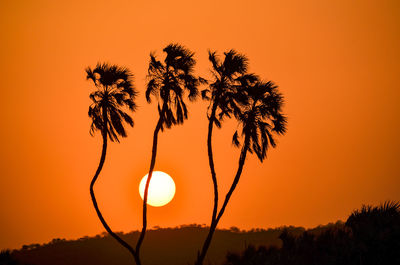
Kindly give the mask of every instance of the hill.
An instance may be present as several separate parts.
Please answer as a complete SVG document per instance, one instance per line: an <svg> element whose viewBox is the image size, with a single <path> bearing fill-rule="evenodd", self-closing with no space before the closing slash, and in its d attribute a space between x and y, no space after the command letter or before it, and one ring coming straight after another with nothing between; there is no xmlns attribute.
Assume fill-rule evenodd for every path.
<svg viewBox="0 0 400 265"><path fill-rule="evenodd" d="M364 206L359 210L355 210L344 223L339 222L306 230L300 227L284 227L273 229L255 229L248 231L242 231L234 227L228 230L217 230L207 257L205 264L244 265L254 264L283 265L337 264L348 265L385 265L400 264L400 203L388 201L376 207ZM54 239L50 242L42 245L36 244L26 245L18 250L0 252L0 265L87 265L91 264L100 265L124 265L133 264L133 260L129 253L107 234L103 233L94 237L84 237L77 240ZM199 225L187 225L174 228L156 228L148 231L142 250L142 263L148 265L182 265L193 264L198 250L207 234L209 228ZM120 236L133 245L140 233L136 231L127 234L119 233Z"/></svg>
<svg viewBox="0 0 400 265"><path fill-rule="evenodd" d="M94 237L84 237L77 240L54 239L49 243L41 245L37 244L25 245L20 249L11 251L11 255L22 264L41 265L86 265L90 264L103 265L122 265L133 264L133 260L129 253L107 234L103 233ZM143 264L150 265L169 265L173 264L178 265L185 265L194 263L197 252L206 236L208 229L207 227L198 225L185 225L174 228L157 228L148 231L142 250L142 254ZM285 227L265 230L263 229L255 229L248 231L241 231L237 228L233 227L228 230L217 230L206 260L214 264L220 264L224 261L228 251L242 252L248 245L261 246L259 245L275 246L280 247L281 241L278 237L284 229L288 230L294 234L301 234L305 228L295 227ZM137 231L125 234L118 233L130 243L136 242L140 232Z"/></svg>

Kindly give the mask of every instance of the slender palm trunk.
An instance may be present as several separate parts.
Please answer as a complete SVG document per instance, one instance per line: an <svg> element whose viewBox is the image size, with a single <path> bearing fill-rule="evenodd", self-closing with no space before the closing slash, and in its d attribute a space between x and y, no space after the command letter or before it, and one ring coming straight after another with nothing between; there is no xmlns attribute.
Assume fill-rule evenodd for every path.
<svg viewBox="0 0 400 265"><path fill-rule="evenodd" d="M218 206L218 188L216 175L213 158L212 141L212 134L215 116L216 111L217 107L217 104L214 104L209 122L208 131L207 144L208 148L209 164L212 177L214 192L214 201L213 212L211 222L212 223L214 222L217 214Z"/></svg>
<svg viewBox="0 0 400 265"><path fill-rule="evenodd" d="M210 245L213 234L213 230L215 230L214 224L217 216L218 206L218 188L216 175L213 158L212 143L212 134L217 104L213 104L212 110L209 121L207 141L208 150L209 164L213 183L214 193L214 201L212 217L209 232L203 244L201 252L198 253L196 264L202 264L203 261Z"/></svg>
<svg viewBox="0 0 400 265"><path fill-rule="evenodd" d="M219 212L217 217L213 221L208 234L206 241L208 240L207 250L206 248L203 254L203 251L201 256L200 254L195 264L198 265L202 265L213 236L215 232L217 226L223 214L232 194L234 191L239 181L242 172L246 157L249 143L249 136L245 136L245 142L240 155L238 167L234 180L227 194L226 195L224 202ZM205 242L204 246L207 243ZM203 249L204 251L204 247L203 245Z"/></svg>
<svg viewBox="0 0 400 265"><path fill-rule="evenodd" d="M153 139L152 154L151 160L150 167L146 183L144 192L143 205L143 221L141 233L137 243L135 251L136 251L138 258L140 255L140 248L142 244L146 232L147 226L147 205L148 191L150 182L154 168L156 160L157 149L158 135L159 132L162 126L165 106L164 108L163 106L163 111L160 115L158 122L154 131Z"/></svg>
<svg viewBox="0 0 400 265"><path fill-rule="evenodd" d="M244 145L241 152L239 160L238 168L233 182L226 196L223 204L220 210L216 220L216 225L217 225L221 218L229 201L231 196L235 189L239 181L242 172L246 157L248 149L250 138L248 135L246 135Z"/></svg>
<svg viewBox="0 0 400 265"><path fill-rule="evenodd" d="M131 253L137 265L141 265L139 258L136 254L133 248L126 242L111 230L111 229L106 222L101 213L98 206L95 196L93 188L96 181L101 171L105 161L106 156L107 144L107 136L106 131L102 133L103 138L103 142L102 153L99 165L90 185L90 193L92 201L98 217L100 220L102 224L108 233L113 237L124 247Z"/></svg>

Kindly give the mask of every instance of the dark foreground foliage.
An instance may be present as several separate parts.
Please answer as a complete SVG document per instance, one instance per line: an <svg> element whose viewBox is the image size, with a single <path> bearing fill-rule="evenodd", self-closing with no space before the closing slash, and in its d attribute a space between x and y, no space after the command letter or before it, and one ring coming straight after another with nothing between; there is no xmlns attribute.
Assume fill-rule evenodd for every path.
<svg viewBox="0 0 400 265"><path fill-rule="evenodd" d="M0 251L0 265L31 265L29 264L20 262L12 253L9 249Z"/></svg>
<svg viewBox="0 0 400 265"><path fill-rule="evenodd" d="M257 248L251 245L246 248L241 254L229 253L224 264L225 265L313 265L321 264L328 265L334 264L349 265L385 265L400 264L400 207L399 203L387 202L377 207L364 206L359 210L354 211L347 220L346 223L337 223L336 225L323 227L320 229L308 230L299 235L294 235L285 229L279 237L282 241L282 248L261 246Z"/></svg>

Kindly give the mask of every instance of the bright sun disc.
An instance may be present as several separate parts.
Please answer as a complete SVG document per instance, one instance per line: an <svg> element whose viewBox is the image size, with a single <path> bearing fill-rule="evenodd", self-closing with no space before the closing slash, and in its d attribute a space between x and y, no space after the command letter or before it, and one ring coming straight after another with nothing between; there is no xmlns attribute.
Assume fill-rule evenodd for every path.
<svg viewBox="0 0 400 265"><path fill-rule="evenodd" d="M150 181L148 193L147 204L157 207L163 206L169 203L173 198L175 194L175 184L172 178L167 174L163 172L159 171L153 171L153 173ZM144 191L148 175L147 173L142 179L139 186L139 193L142 199L144 198Z"/></svg>

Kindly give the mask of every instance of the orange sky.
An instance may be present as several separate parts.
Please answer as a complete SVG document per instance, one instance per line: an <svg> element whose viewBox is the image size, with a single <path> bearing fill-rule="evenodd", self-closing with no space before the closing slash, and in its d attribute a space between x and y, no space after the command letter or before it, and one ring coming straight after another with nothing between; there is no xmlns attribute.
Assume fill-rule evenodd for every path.
<svg viewBox="0 0 400 265"><path fill-rule="evenodd" d="M292 225L310 227L346 218L350 212L364 203L376 204L385 200L400 200L399 156L400 110L400 5L398 1L323 1L317 0L295 1L177 1L44 1L0 1L0 75L2 96L0 108L0 249L19 247L23 244L47 242L53 238L75 238L104 232L90 201L89 184L98 164L101 148L101 136L89 137L88 96L93 87L85 78L84 68L105 61L130 68L135 75L136 86L141 93L138 100L139 108L134 117L136 124L122 144L111 144L104 167L95 189L102 212L114 230L127 232L139 228L141 217L141 200L137 191L140 179L147 173L150 160L152 134L157 120L156 105L144 101L144 83L150 51L156 51L160 57L162 48L171 42L178 42L196 52L198 74L210 78L207 49L222 51L233 48L247 55L250 60L250 71L278 83L286 99L285 112L289 116L288 133L279 139L278 147L270 152L267 160L262 165L253 155L247 159L242 177L219 227L237 226L243 229ZM206 154L206 104L200 101L189 105L190 118L182 125L160 134L156 169L172 174L177 186L176 197L167 207L149 209L149 226L172 226L193 223L209 223L212 204L212 186ZM221 130L214 131L214 146L216 169L220 182L221 192L225 193L237 167L238 151L230 145L235 122L226 122Z"/></svg>

